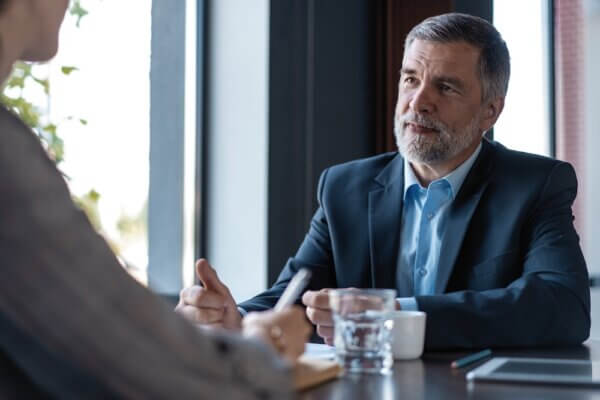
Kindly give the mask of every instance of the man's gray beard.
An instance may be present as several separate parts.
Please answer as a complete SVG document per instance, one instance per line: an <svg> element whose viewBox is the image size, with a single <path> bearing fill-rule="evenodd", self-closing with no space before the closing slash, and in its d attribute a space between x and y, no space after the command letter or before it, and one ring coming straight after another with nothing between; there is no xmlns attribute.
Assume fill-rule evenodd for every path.
<svg viewBox="0 0 600 400"><path fill-rule="evenodd" d="M427 163L437 163L449 160L470 146L480 135L478 128L478 116L477 114L461 133L453 132L442 122L427 117L416 116L413 112L404 116L399 120L395 120L394 130L397 147L401 155L410 162ZM422 135L406 136L405 131L405 121L420 123L418 124L438 130L438 132Z"/></svg>

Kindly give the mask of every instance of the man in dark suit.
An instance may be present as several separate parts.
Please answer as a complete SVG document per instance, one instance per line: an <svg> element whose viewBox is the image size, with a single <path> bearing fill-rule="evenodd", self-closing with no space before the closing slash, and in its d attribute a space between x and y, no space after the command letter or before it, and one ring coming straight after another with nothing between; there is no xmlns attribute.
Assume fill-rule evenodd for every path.
<svg viewBox="0 0 600 400"><path fill-rule="evenodd" d="M427 312L426 348L554 345L579 344L589 336L590 306L587 269L573 224L572 206L578 185L570 164L544 157L512 151L483 138L502 112L510 74L509 51L496 29L483 19L460 14L448 14L426 19L407 35L395 117L395 133L399 151L328 168L321 176L318 191L319 206L308 233L296 255L289 260L273 288L239 305L241 312L271 308L295 272L303 266L313 271L312 283L302 299L308 316L326 342L332 343L333 329L327 288L358 287L397 288L399 308ZM196 322L216 322L201 319L206 290L188 303L198 310ZM222 314L222 321L240 319L229 296L222 301L230 306Z"/></svg>

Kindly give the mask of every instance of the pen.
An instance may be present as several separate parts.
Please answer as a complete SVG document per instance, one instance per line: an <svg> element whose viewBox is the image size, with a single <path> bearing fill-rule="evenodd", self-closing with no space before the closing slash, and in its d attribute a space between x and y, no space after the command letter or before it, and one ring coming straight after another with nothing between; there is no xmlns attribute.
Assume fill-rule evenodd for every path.
<svg viewBox="0 0 600 400"><path fill-rule="evenodd" d="M472 354L454 361L450 364L452 368L461 368L465 366L480 360L491 355L492 351L489 349L485 349L485 350Z"/></svg>
<svg viewBox="0 0 600 400"><path fill-rule="evenodd" d="M308 269L302 268L296 273L287 286L282 295L277 302L274 308L275 311L279 311L285 307L293 304L296 300L299 295L302 291L307 285L310 278L312 274Z"/></svg>

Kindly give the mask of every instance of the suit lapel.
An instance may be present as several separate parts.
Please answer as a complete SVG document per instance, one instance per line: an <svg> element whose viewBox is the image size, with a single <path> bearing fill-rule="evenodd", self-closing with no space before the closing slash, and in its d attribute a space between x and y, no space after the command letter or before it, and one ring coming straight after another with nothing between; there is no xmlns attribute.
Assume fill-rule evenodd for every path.
<svg viewBox="0 0 600 400"><path fill-rule="evenodd" d="M489 182L489 177L493 168L493 150L491 145L484 138L481 151L477 159L466 178L449 211L448 219L446 223L447 228L442 240L442 246L439 259L435 292L440 294L444 292L458 255L466 232L474 212Z"/></svg>
<svg viewBox="0 0 600 400"><path fill-rule="evenodd" d="M371 262L371 280L373 287L382 288L395 288L397 260L399 250L404 180L403 169L403 159L398 154L382 171L375 179L379 187L369 192L369 234Z"/></svg>

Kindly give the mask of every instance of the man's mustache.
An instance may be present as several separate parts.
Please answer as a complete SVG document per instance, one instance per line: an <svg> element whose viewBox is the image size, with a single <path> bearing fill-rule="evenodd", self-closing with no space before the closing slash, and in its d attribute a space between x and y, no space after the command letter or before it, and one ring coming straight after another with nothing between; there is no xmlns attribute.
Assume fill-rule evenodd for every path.
<svg viewBox="0 0 600 400"><path fill-rule="evenodd" d="M433 129L439 132L446 130L446 126L441 122L432 118L417 114L411 112L401 117L400 120L403 126L408 123L418 125L428 129Z"/></svg>

